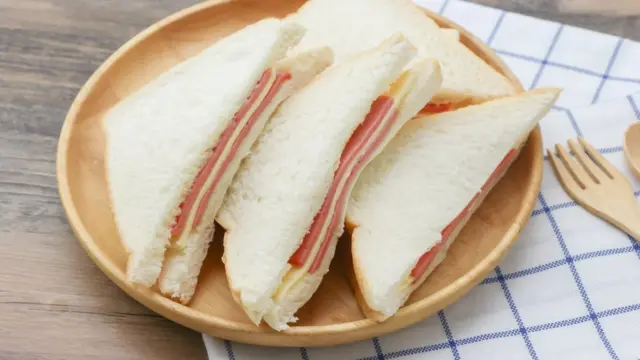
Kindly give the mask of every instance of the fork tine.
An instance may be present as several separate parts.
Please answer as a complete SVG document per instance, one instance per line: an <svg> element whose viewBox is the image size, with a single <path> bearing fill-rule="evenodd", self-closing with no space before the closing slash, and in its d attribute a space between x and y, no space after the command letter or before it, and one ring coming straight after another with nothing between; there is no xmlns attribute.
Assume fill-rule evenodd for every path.
<svg viewBox="0 0 640 360"><path fill-rule="evenodd" d="M585 188L584 184L579 181L575 176L573 176L565 166L556 156L550 149L546 149L552 166L555 171L558 178L563 186L567 192L571 192L576 186L581 189Z"/></svg>
<svg viewBox="0 0 640 360"><path fill-rule="evenodd" d="M579 142L586 151L587 153L596 164L600 166L603 171L608 177L612 179L616 176L620 176L621 175L617 169L607 160L601 155L599 151L581 137L577 137Z"/></svg>
<svg viewBox="0 0 640 360"><path fill-rule="evenodd" d="M594 181L578 163L571 156L565 148L565 147L560 144L556 144L556 150L558 157L567 168L570 173L575 177L577 182L583 186L580 186L584 189L589 185L593 185Z"/></svg>
<svg viewBox="0 0 640 360"><path fill-rule="evenodd" d="M569 147L574 154L578 161L582 167L591 178L591 179L597 183L601 182L600 180L603 175L609 177L592 159L587 156L584 149L580 146L573 140L568 140Z"/></svg>

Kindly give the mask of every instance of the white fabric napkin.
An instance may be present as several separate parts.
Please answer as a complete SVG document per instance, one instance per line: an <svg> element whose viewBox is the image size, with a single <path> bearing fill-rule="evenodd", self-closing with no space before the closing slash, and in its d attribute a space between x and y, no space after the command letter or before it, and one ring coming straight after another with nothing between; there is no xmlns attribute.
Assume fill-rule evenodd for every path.
<svg viewBox="0 0 640 360"><path fill-rule="evenodd" d="M210 359L296 359L309 360L364 359L476 359L480 360L517 359L640 359L640 245L621 232L585 211L569 198L558 183L546 160L542 188L531 218L517 243L493 273L463 298L431 318L410 328L374 339L328 348L269 348L240 344L204 336ZM565 89L554 110L541 123L545 148L581 134L632 180L636 196L640 195L640 184L632 175L624 159L622 141L625 128L640 117L640 95L629 95L640 92L640 43L613 36L511 13L458 0L415 0L419 4L440 13L468 29L496 50L527 87L559 86Z"/></svg>

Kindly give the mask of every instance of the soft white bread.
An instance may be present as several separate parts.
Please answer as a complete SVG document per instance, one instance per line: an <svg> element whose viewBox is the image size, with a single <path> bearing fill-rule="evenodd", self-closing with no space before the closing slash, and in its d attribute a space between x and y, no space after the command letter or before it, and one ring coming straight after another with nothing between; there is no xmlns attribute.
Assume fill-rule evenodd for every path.
<svg viewBox="0 0 640 360"><path fill-rule="evenodd" d="M297 44L305 30L299 25L274 19L266 19L248 26L219 41L196 56L175 66L116 105L104 116L104 128L106 135L106 171L112 209L121 239L129 253L127 276L130 282L149 287L154 285L161 271L165 250L170 245L171 229L183 201L201 167L211 154L212 148L264 71L285 55L289 47ZM209 240L212 230L211 223L202 222L193 235Z"/></svg>
<svg viewBox="0 0 640 360"><path fill-rule="evenodd" d="M394 314L446 254L446 250L475 208L490 189L480 190L510 150L518 148L535 125L548 111L559 95L558 89L539 89L518 95L499 99L453 111L429 116L418 117L407 123L391 141L382 153L366 167L356 184L349 203L347 221L352 234L352 255L361 304L367 316L380 321ZM472 200L476 194L481 195L455 232L449 236L446 244L423 276L413 282L410 276L420 257L442 240L442 231Z"/></svg>
<svg viewBox="0 0 640 360"><path fill-rule="evenodd" d="M263 317L277 331L286 328L289 322L295 321L294 312L307 301L318 286L333 256L332 248L327 254L322 267L312 276L304 277L287 296L276 297L284 277L293 267L287 262L300 245L322 203L329 189L342 152L353 131L365 118L375 100L389 88L415 54L415 48L401 36L394 36L376 48L326 70L309 84L281 104L254 145L251 154L244 159L225 198L224 203L217 217L218 222L227 230L224 242L225 247L223 259L230 287L235 298L243 307L253 322L259 324Z"/></svg>
<svg viewBox="0 0 640 360"><path fill-rule="evenodd" d="M442 87L432 101L437 102L476 102L490 98L512 94L517 91L507 79L458 41L452 41L453 36L442 29L410 0L311 0L306 3L294 14L289 17L307 28L307 34L293 51L298 51L320 45L329 45L334 51L336 64L378 43L395 32L401 32L415 45L423 56L435 58L440 62L444 81Z"/></svg>
<svg viewBox="0 0 640 360"><path fill-rule="evenodd" d="M158 283L161 292L183 303L188 302L194 293L200 269L205 258L212 235L215 215L221 206L225 191L214 192L208 203L202 222L206 224L205 231L192 233L184 242L175 244L167 251L162 273ZM308 83L332 62L332 53L329 48L325 47L287 57L277 62L273 67L278 71L282 71L292 75L291 79L286 82L258 119L239 148L237 155L228 166L219 183L220 189L227 189L244 156L249 153L251 146L263 129L268 119L279 104L292 93Z"/></svg>
<svg viewBox="0 0 640 360"><path fill-rule="evenodd" d="M451 41L459 41L460 37L460 36L459 32L455 29L447 28L442 28L441 30L443 35L448 39Z"/></svg>

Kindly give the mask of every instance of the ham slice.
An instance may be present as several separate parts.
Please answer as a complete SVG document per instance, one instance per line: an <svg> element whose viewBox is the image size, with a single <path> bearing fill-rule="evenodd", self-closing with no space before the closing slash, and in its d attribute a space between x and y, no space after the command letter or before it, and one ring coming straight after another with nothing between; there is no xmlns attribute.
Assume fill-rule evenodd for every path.
<svg viewBox="0 0 640 360"><path fill-rule="evenodd" d="M469 203L465 207L441 232L441 240L424 254L420 258L410 275L414 282L419 280L442 249L444 245L453 233L466 223L465 219L470 216L470 212L476 208L482 200L504 174L515 159L518 153L517 149L511 149L499 164L482 187L480 191L476 193Z"/></svg>
<svg viewBox="0 0 640 360"><path fill-rule="evenodd" d="M421 109L419 113L422 114L433 114L445 112L450 111L454 108L452 103L435 103L429 102Z"/></svg>
<svg viewBox="0 0 640 360"><path fill-rule="evenodd" d="M440 252L445 242L441 241L434 246L424 254L421 256L418 262L411 272L411 277L413 278L413 282L416 282L424 273L432 262Z"/></svg>
<svg viewBox="0 0 640 360"><path fill-rule="evenodd" d="M265 70L247 99L236 113L231 121L223 131L214 147L210 157L198 174L186 198L180 206L181 212L177 217L172 230L172 236L179 236L185 229L191 214L195 208L196 213L192 221L191 228L195 228L199 223L207 207L208 202L231 161L235 156L239 147L261 114L287 80L291 78L290 73L280 72L275 75L275 79L271 82L273 69ZM202 189L212 175L213 179L207 189ZM246 118L245 124L234 139L234 135ZM201 191L206 191L203 197L198 201ZM258 105L254 106L261 97L263 98Z"/></svg>
<svg viewBox="0 0 640 360"><path fill-rule="evenodd" d="M384 94L375 100L370 111L365 119L354 132L348 141L341 156L338 168L334 174L333 182L319 212L315 216L309 232L307 233L300 246L290 259L289 263L297 267L303 267L308 261L312 262L307 272L314 273L320 267L331 242L337 226L341 226L341 219L343 219L349 193L355 182L358 175L376 152L388 135L397 118L397 111L394 107L394 98Z"/></svg>
<svg viewBox="0 0 640 360"><path fill-rule="evenodd" d="M363 156L358 160L347 181L347 185L345 186L340 194L340 199L329 227L327 231L319 252L309 270L310 273L314 273L321 265L327 250L331 242L334 233L337 226L342 226L345 216L346 206L350 192L363 168L371 160L377 149L379 149L383 141L388 135L398 116L397 110L393 109L389 119L381 133L370 143L368 149L363 152Z"/></svg>
<svg viewBox="0 0 640 360"><path fill-rule="evenodd" d="M515 149L511 149L503 159L495 170L489 178L482 187L482 192L492 188L500 177L503 175L514 160L517 155L518 151Z"/></svg>

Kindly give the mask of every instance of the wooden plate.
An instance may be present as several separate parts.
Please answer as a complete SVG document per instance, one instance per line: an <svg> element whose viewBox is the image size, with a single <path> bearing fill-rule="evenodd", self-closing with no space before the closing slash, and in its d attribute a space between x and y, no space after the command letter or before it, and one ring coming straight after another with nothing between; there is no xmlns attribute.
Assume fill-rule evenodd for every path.
<svg viewBox="0 0 640 360"><path fill-rule="evenodd" d="M221 261L221 241L215 241L206 260L195 297L188 307L173 302L152 291L133 288L125 280L126 255L120 243L109 206L103 166L104 138L99 122L103 113L121 99L182 59L195 54L221 37L263 17L272 16L281 17L296 10L303 0L214 0L199 4L168 17L137 35L116 52L97 70L80 91L69 112L62 129L57 156L57 174L61 199L71 225L82 246L106 275L128 294L152 310L184 326L219 337L246 343L283 346L317 346L338 344L369 338L403 328L422 320L442 309L465 294L491 271L513 243L529 217L540 185L542 168L541 138L538 128L532 133L519 158L473 217L452 247L448 256L423 286L412 295L407 305L386 322L379 324L363 318L348 283L348 239L343 239L330 271L312 300L298 313L300 319L298 325L281 333L253 325L231 297ZM520 87L517 79L501 60L481 42L455 24L435 14L426 12L442 26L456 28L461 32L461 41Z"/></svg>

